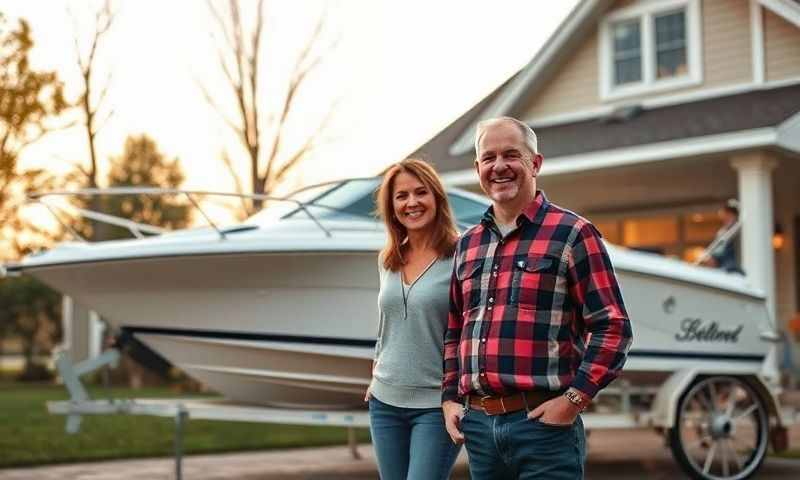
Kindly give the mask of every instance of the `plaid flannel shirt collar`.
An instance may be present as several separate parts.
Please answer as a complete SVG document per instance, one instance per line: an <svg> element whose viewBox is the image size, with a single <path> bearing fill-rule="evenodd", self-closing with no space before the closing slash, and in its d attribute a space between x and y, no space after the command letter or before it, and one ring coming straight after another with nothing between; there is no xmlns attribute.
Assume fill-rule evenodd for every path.
<svg viewBox="0 0 800 480"><path fill-rule="evenodd" d="M537 190L534 200L526 206L516 220L517 226L521 226L525 223L534 223L541 222L549 206L549 202L544 192L540 190ZM497 230L496 223L492 204L483 215L480 223L486 228Z"/></svg>

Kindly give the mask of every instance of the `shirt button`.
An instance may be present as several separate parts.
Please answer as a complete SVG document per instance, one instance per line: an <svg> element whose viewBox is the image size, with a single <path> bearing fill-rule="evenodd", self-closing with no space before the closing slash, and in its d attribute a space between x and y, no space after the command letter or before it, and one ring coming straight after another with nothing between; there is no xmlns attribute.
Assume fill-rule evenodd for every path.
<svg viewBox="0 0 800 480"><path fill-rule="evenodd" d="M492 277L496 277L498 276L498 272L494 271L492 275L494 276Z"/></svg>
<svg viewBox="0 0 800 480"><path fill-rule="evenodd" d="M495 298L491 297L488 299L489 303L494 303L494 299Z"/></svg>
<svg viewBox="0 0 800 480"><path fill-rule="evenodd" d="M487 339L486 338L482 338L481 341L483 343L485 343Z"/></svg>
<svg viewBox="0 0 800 480"><path fill-rule="evenodd" d="M481 372L480 375L481 377L485 377L486 374L483 372Z"/></svg>
<svg viewBox="0 0 800 480"><path fill-rule="evenodd" d="M491 306L490 306L486 309L490 311L491 311L493 307Z"/></svg>

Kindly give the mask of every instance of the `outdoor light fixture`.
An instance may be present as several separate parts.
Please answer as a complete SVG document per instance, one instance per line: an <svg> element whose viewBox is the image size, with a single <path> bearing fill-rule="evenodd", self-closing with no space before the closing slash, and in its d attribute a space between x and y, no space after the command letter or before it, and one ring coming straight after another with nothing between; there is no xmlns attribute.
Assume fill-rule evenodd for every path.
<svg viewBox="0 0 800 480"><path fill-rule="evenodd" d="M775 250L779 250L783 248L785 241L785 237L781 226L779 223L775 223L774 232L772 239L772 245Z"/></svg>

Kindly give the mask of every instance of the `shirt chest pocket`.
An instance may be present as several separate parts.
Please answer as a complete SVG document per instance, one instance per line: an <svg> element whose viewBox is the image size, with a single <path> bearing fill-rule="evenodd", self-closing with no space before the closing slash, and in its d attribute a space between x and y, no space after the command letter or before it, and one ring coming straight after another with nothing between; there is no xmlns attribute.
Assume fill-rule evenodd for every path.
<svg viewBox="0 0 800 480"><path fill-rule="evenodd" d="M565 279L560 277L560 258L553 255L540 255L538 256L519 256L514 259L511 290L509 298L512 305L516 305L520 308L541 311L553 310L556 300L564 297L565 289Z"/></svg>
<svg viewBox="0 0 800 480"><path fill-rule="evenodd" d="M458 267L456 274L461 286L461 293L463 301L463 310L466 312L476 307L480 303L481 289L481 276L483 268L483 259L470 261L461 262Z"/></svg>

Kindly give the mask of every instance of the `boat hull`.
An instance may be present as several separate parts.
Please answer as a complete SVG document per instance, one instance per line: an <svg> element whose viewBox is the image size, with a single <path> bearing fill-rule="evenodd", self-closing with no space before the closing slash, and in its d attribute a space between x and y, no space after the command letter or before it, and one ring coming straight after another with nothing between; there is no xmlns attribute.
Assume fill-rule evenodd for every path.
<svg viewBox="0 0 800 480"><path fill-rule="evenodd" d="M351 408L363 404L363 394L369 382L378 319L377 300L378 279L375 250L357 252L291 251L180 256L78 263L31 268L28 272L94 310L116 328L125 329L177 367L237 403L303 408ZM634 343L625 372L668 372L686 368L732 368L748 374L760 371L769 346L760 336L771 327L763 298L742 293L624 268L617 269L634 332Z"/></svg>

